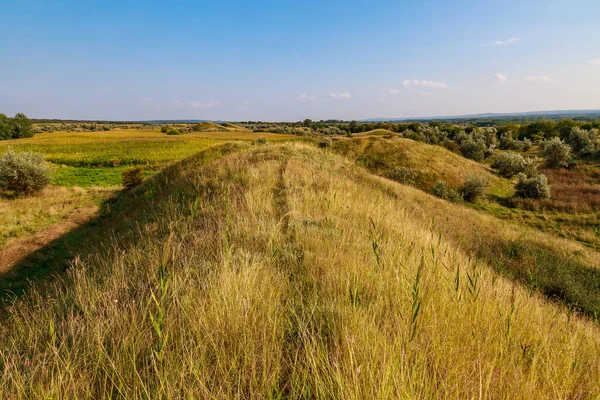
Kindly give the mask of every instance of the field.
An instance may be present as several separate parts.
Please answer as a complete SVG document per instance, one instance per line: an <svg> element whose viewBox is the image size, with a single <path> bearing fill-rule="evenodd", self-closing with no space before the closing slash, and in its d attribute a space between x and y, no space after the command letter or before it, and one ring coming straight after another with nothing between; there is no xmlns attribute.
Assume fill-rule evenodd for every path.
<svg viewBox="0 0 600 400"><path fill-rule="evenodd" d="M345 159L303 144L252 146L242 143L213 147L164 170L131 193L120 195L97 221L77 232L80 244L54 260L58 266L70 265L67 275L30 292L6 308L6 318L0 329L0 396L92 398L381 398L597 398L600 394L597 376L600 367L598 326L585 318L496 272L491 259L473 254L474 245L483 249L498 239L544 244L581 263L593 262L597 254L577 244L513 224L504 224L476 210L437 199L420 190L371 175ZM524 255L530 266L538 263Z"/></svg>
<svg viewBox="0 0 600 400"><path fill-rule="evenodd" d="M41 152L49 162L55 165L54 184L62 186L76 186L83 187L120 185L122 171L129 167L137 165L145 166L149 172L156 171L174 161L189 157L197 152L222 141L253 140L259 137L265 137L270 140L289 140L294 136L266 133L238 132L206 132L172 136L164 134L156 128L142 130L134 129L103 132L63 132L41 133L32 138L7 141L0 141L0 151L9 146L16 150Z"/></svg>
<svg viewBox="0 0 600 400"><path fill-rule="evenodd" d="M0 154L10 146L17 151L41 152L52 165L52 185L35 197L17 199L0 197L0 259L0 273L24 255L55 239L55 235L51 231L54 224L68 223L69 217L81 222L94 215L106 200L114 196L120 190L122 172L134 166L144 166L146 178L151 176L170 164L217 144L227 142L251 142L261 136L273 141L290 140L295 136L266 133L252 133L247 131L198 133L174 136L167 135L156 129L121 129L104 132L62 132L40 133L32 138L0 141Z"/></svg>
<svg viewBox="0 0 600 400"><path fill-rule="evenodd" d="M594 218L597 178L594 165L584 161L567 170L544 170L555 185L552 199L513 203L514 181L498 176L488 165L469 160L444 148L378 132L335 137L330 148L319 149L315 139L298 140L294 135L226 131L168 135L149 129L100 132L61 132L38 134L34 138L0 142L0 147L42 152L54 167L53 184L34 197L0 197L0 299L0 397L125 398L591 398L600 397L599 374L600 256L594 243L563 231L581 226L585 215ZM457 189L468 175L484 176L490 184L488 194L480 202L455 204L429 194L438 179ZM146 168L146 180L132 191L121 190L121 172L138 164ZM268 137L268 144L256 144L257 137ZM580 233L591 235L593 222Z"/></svg>

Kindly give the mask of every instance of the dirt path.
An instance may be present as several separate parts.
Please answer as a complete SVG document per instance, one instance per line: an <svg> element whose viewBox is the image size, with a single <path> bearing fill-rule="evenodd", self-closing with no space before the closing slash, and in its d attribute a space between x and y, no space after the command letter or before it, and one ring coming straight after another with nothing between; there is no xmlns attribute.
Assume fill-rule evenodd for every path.
<svg viewBox="0 0 600 400"><path fill-rule="evenodd" d="M32 236L16 239L11 241L4 247L0 249L0 273L6 273L21 260L30 254L42 248L53 241L59 238L66 233L76 228L89 220L98 212L98 206L90 206L78 209L65 220L57 223L42 231L37 233Z"/></svg>

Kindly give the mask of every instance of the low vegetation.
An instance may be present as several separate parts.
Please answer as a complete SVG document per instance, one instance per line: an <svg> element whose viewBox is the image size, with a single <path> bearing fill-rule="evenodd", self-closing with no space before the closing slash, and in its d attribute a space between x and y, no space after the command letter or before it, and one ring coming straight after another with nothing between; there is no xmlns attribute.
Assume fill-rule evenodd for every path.
<svg viewBox="0 0 600 400"><path fill-rule="evenodd" d="M50 180L50 170L44 158L40 153L26 152L16 152L9 148L6 152L0 156L0 189L17 196L22 195L28 195L41 190L49 184Z"/></svg>
<svg viewBox="0 0 600 400"><path fill-rule="evenodd" d="M71 259L68 275L8 305L0 332L0 397L7 397L242 398L367 398L386 397L455 398L490 397L541 399L549 396L592 398L600 395L596 374L600 366L598 326L495 273L484 257L470 257L463 246L478 246L495 236L516 239L509 252L516 266L528 255L540 235L535 232L516 242L520 228L499 223L471 209L441 201L418 190L375 177L339 158L305 145L291 145L212 148L168 169L141 185L136 197L123 196L94 228L94 239L114 230L116 236L109 246L90 239ZM457 235L470 235L474 223L482 240L464 241L446 233L448 225ZM428 223L437 212L451 218ZM574 249L569 245L555 247L563 252Z"/></svg>

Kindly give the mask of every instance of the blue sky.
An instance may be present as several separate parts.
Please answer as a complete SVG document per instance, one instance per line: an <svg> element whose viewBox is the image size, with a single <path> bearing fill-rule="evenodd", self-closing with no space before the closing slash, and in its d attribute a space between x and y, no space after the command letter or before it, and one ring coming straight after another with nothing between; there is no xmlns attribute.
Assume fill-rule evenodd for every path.
<svg viewBox="0 0 600 400"><path fill-rule="evenodd" d="M356 119L380 117L408 117L560 109L600 109L600 4L599 0L443 1L233 1L61 1L3 0L0 22L0 113L24 112L31 117L134 120L145 119L200 119L247 120Z"/></svg>

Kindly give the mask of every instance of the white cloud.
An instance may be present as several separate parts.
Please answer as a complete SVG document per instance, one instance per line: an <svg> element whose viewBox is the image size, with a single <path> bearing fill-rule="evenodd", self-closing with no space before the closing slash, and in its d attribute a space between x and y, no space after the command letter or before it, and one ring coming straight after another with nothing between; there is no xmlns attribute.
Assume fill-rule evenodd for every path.
<svg viewBox="0 0 600 400"><path fill-rule="evenodd" d="M500 73L497 73L494 75L495 76L483 78L488 81L493 81L499 83L505 83L508 79L506 76Z"/></svg>
<svg viewBox="0 0 600 400"><path fill-rule="evenodd" d="M139 100L143 102L151 102L154 100L150 97L140 97Z"/></svg>
<svg viewBox="0 0 600 400"><path fill-rule="evenodd" d="M329 93L329 96L332 98L336 98L337 96L337 94L333 93Z"/></svg>
<svg viewBox="0 0 600 400"><path fill-rule="evenodd" d="M301 93L298 98L299 101L315 101L316 99L316 97L314 96L310 96L305 93Z"/></svg>
<svg viewBox="0 0 600 400"><path fill-rule="evenodd" d="M194 101L190 102L190 106L193 108L212 108L220 106L220 102L216 100L211 100L207 102Z"/></svg>
<svg viewBox="0 0 600 400"><path fill-rule="evenodd" d="M509 39L503 40L499 40L492 42L480 44L479 47L503 46L511 44L516 42L519 41L519 38L514 37Z"/></svg>
<svg viewBox="0 0 600 400"><path fill-rule="evenodd" d="M391 94L399 94L400 90L398 89L388 89L388 92Z"/></svg>
<svg viewBox="0 0 600 400"><path fill-rule="evenodd" d="M595 58L597 59L590 60L589 63L593 65L600 65L600 58Z"/></svg>
<svg viewBox="0 0 600 400"><path fill-rule="evenodd" d="M418 87L422 87L440 89L447 89L448 85L447 84L443 82L439 82L424 80L404 80L402 84L406 87L413 86Z"/></svg>
<svg viewBox="0 0 600 400"><path fill-rule="evenodd" d="M529 81L534 81L539 82L550 83L555 81L551 78L547 76L525 76L525 79Z"/></svg>
<svg viewBox="0 0 600 400"><path fill-rule="evenodd" d="M185 105L185 103L179 100L175 100L172 104L173 107L184 107Z"/></svg>
<svg viewBox="0 0 600 400"><path fill-rule="evenodd" d="M346 92L344 92L339 94L339 97L343 99L350 99L351 97L350 93Z"/></svg>

